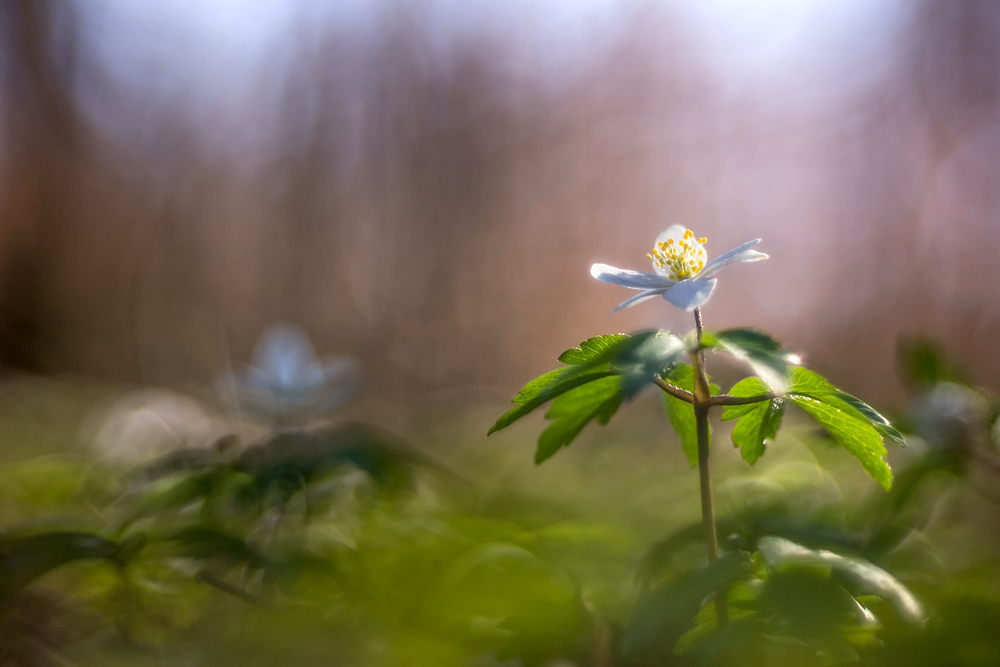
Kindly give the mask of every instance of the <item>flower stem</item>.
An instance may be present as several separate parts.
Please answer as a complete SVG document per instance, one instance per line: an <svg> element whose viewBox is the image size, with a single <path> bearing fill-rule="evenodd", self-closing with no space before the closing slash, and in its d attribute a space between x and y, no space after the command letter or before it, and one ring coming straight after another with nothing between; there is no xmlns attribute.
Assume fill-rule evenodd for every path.
<svg viewBox="0 0 1000 667"><path fill-rule="evenodd" d="M709 460L709 433L708 412L711 405L711 399L703 352L700 348L703 327L700 309L696 308L694 313L698 343L698 349L691 354L692 363L695 369L694 396L693 406L696 422L702 515L707 551L709 561L719 558L719 552Z"/></svg>

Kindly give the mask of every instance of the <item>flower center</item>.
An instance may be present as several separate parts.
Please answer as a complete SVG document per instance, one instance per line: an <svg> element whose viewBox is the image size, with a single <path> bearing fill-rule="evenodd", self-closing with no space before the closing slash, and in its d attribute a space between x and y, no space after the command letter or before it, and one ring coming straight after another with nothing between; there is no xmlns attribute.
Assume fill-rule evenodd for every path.
<svg viewBox="0 0 1000 667"><path fill-rule="evenodd" d="M676 241L672 238L659 242L647 256L661 269L668 272L667 277L676 281L684 280L693 277L703 269L706 261L706 253L702 245L708 241L703 237L696 240L691 230L685 230L683 237Z"/></svg>

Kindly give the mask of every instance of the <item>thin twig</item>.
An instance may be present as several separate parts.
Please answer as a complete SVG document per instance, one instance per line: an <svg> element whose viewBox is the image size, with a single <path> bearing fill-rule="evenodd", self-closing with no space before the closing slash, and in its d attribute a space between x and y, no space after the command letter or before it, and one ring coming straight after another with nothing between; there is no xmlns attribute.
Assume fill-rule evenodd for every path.
<svg viewBox="0 0 1000 667"><path fill-rule="evenodd" d="M203 571L196 573L195 579L226 593L242 599L253 604L263 606L267 606L266 602L260 598L236 586L217 578L209 573Z"/></svg>
<svg viewBox="0 0 1000 667"><path fill-rule="evenodd" d="M733 406L750 404L774 399L779 397L773 393L768 393L746 397L738 397L724 394L713 396L709 399L709 405L714 406L718 405L725 406Z"/></svg>
<svg viewBox="0 0 1000 667"><path fill-rule="evenodd" d="M694 403L694 397L692 393L670 384L658 377L654 377L653 380L663 391L680 400L690 403Z"/></svg>

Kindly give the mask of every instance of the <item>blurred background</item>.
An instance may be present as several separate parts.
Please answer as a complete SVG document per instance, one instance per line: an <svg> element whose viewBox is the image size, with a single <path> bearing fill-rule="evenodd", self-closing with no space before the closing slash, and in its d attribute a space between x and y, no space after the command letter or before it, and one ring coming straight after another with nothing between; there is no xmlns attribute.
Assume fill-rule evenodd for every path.
<svg viewBox="0 0 1000 667"><path fill-rule="evenodd" d="M988 382L1000 380L995 340L1000 331L1000 304L985 287L1000 279L1000 228L995 217L1000 11L993 2L714 0L699 3L461 2L60 2L7 0L0 15L0 328L0 356L5 368L175 386L207 383L235 359L246 359L259 332L276 319L300 322L320 347L363 359L372 393L398 404L421 392L470 384L514 389L567 346L596 333L655 327L688 329L687 317L655 304L606 317L622 294L587 274L593 261L642 269L653 237L677 221L708 237L711 255L759 235L770 262L732 269L705 313L709 328L741 324L765 327L850 389L901 397L891 354L900 332L939 338Z"/></svg>
<svg viewBox="0 0 1000 667"><path fill-rule="evenodd" d="M1000 336L1000 3L984 0L702 0L698 2L407 0L161 0L0 0L0 461L0 597L0 664L328 664L526 665L723 664L671 652L699 605L652 614L666 645L641 644L634 608L656 584L700 568L701 549L678 537L697 519L696 478L672 442L657 399L646 397L541 469L530 462L541 417L486 440L484 433L522 383L552 368L561 351L597 334L653 328L687 332L691 317L658 300L609 316L624 293L589 276L594 261L643 271L655 235L677 222L708 238L709 257L759 236L768 262L728 268L704 314L708 329L751 325L771 332L837 385L898 417L914 447L890 457L903 489L886 501L854 462L807 426L795 424L752 471L727 447L719 447L720 513L735 536L776 534L872 560L918 592L933 630L919 642L891 624L883 653L851 653L867 664L999 664L1000 585L995 485ZM20 550L114 563L64 571L27 590L13 573ZM761 653L760 664L837 664L848 653L804 641L812 653ZM63 530L52 543L19 543L24 527ZM333 431L295 430L336 408ZM280 392L315 381L330 390L301 399Z"/></svg>

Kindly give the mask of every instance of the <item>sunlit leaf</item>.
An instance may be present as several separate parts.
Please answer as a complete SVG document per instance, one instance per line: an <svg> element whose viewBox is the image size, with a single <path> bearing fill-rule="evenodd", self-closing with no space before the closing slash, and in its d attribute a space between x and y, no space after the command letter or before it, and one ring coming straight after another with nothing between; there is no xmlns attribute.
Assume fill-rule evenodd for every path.
<svg viewBox="0 0 1000 667"><path fill-rule="evenodd" d="M809 396L817 398L837 393L839 390L822 376L814 371L803 367L794 367L790 373L790 382L786 391L789 393L795 393Z"/></svg>
<svg viewBox="0 0 1000 667"><path fill-rule="evenodd" d="M816 372L797 366L791 373L791 382L787 393L815 398L836 408L846 414L868 423L883 437L904 447L905 440L899 431L892 426L886 418L860 399L840 390Z"/></svg>
<svg viewBox="0 0 1000 667"><path fill-rule="evenodd" d="M558 358L558 362L568 365L576 365L592 361L603 353L613 349L615 345L630 337L626 334L612 334L593 337L583 342L577 347L565 351Z"/></svg>

